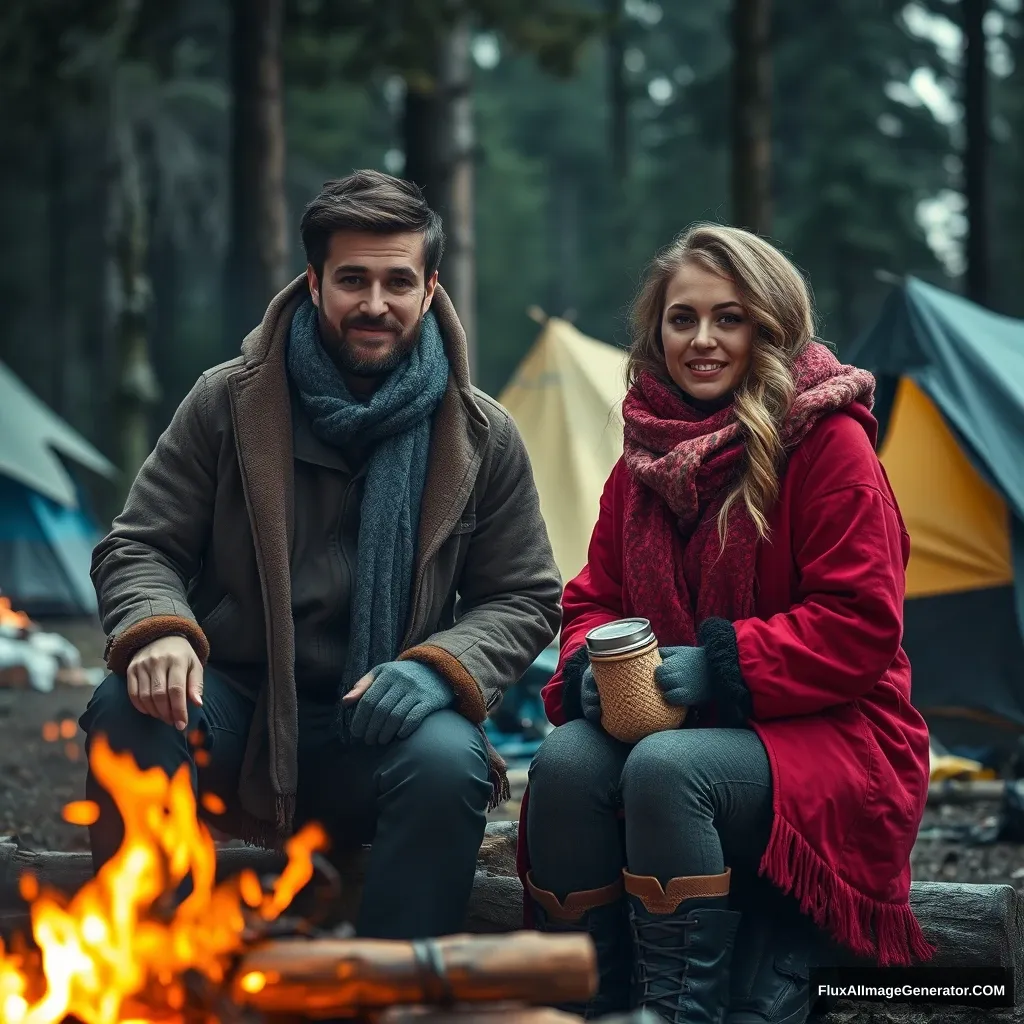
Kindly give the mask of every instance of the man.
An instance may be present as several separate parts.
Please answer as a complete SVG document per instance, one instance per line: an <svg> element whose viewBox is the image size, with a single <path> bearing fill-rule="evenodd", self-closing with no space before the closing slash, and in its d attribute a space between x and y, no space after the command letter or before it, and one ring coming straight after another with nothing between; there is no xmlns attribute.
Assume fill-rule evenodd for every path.
<svg viewBox="0 0 1024 1024"><path fill-rule="evenodd" d="M111 670L81 719L90 746L100 734L141 764L173 771L188 761L198 793L213 792L227 806L216 827L262 845L279 842L308 820L321 821L336 847L372 841L357 932L372 937L415 938L458 931L464 919L488 807L504 793L503 765L488 745L480 724L556 633L560 615L560 586L525 447L508 413L470 384L465 336L451 302L436 280L443 244L441 223L414 185L366 170L327 185L305 210L301 226L307 270L278 294L236 358L202 374L137 476L122 513L94 553L93 567ZM97 868L117 850L124 828L110 798L90 773L86 791L102 811L90 835Z"/></svg>

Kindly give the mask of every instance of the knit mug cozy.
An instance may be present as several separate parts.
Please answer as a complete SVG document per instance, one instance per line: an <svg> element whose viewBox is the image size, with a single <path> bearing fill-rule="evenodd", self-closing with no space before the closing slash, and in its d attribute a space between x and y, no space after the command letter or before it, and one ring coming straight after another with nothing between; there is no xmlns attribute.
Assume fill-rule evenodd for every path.
<svg viewBox="0 0 1024 1024"><path fill-rule="evenodd" d="M588 632L586 640L591 666L601 703L601 725L607 733L620 741L632 744L653 733L678 728L685 720L687 708L668 705L655 681L653 672L662 662L657 641L649 620L642 618L626 618L602 625Z"/></svg>

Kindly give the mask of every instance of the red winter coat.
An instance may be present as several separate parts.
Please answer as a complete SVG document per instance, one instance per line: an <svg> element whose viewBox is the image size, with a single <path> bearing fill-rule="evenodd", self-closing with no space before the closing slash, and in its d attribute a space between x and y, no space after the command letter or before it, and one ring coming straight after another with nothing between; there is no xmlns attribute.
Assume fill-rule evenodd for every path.
<svg viewBox="0 0 1024 1024"><path fill-rule="evenodd" d="M902 612L909 538L885 473L875 454L876 421L862 405L823 418L790 456L771 521L770 539L757 549L757 615L734 623L742 679L751 694L753 728L766 748L774 782L774 825L760 869L777 887L796 896L803 910L847 948L883 963L906 963L932 954L909 907L910 857L925 806L929 777L928 726L910 702L911 670L902 646ZM559 668L541 693L551 723L562 724L562 668L593 627L621 617L646 614L644 608L630 607L623 588L622 537L628 470L621 458L606 483L585 569L565 588ZM527 793L520 818L519 873L524 880L529 867L526 826Z"/></svg>

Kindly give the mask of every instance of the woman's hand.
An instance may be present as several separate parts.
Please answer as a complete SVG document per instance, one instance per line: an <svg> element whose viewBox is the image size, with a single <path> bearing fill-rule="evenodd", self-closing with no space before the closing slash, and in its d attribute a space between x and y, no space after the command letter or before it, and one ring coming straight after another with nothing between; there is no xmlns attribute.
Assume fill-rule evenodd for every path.
<svg viewBox="0 0 1024 1024"><path fill-rule="evenodd" d="M589 665L584 671L581 680L581 705L584 718L597 727L601 727L601 711L600 696L592 669Z"/></svg>
<svg viewBox="0 0 1024 1024"><path fill-rule="evenodd" d="M696 707L709 703L712 698L710 676L704 649L700 647L667 647L659 650L664 663L655 669L654 678L666 701L673 706Z"/></svg>

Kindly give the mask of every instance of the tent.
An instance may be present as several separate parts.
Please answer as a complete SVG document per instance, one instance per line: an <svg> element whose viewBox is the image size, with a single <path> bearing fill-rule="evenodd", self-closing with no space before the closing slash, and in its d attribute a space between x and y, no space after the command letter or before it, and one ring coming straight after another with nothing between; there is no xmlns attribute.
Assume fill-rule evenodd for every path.
<svg viewBox="0 0 1024 1024"><path fill-rule="evenodd" d="M522 435L532 463L543 516L547 524L557 566L565 583L578 574L586 564L589 542L598 514L600 496L607 478L622 451L621 404L625 394L625 351L585 335L564 319L549 317L536 341L497 400L510 412Z"/></svg>
<svg viewBox="0 0 1024 1024"><path fill-rule="evenodd" d="M529 455L558 570L564 583L578 574L586 564L589 541L598 517L600 496L607 478L622 451L621 404L625 394L625 351L586 336L565 319L545 318L539 336L498 398L515 420ZM541 653L486 724L492 741L511 766L526 766L549 728L538 693L556 669L557 637L551 647Z"/></svg>
<svg viewBox="0 0 1024 1024"><path fill-rule="evenodd" d="M1024 383L1024 323L997 314L916 278L909 278L889 295L878 319L844 358L874 372L878 380L879 455L892 484L912 540L905 609L905 648L913 666L912 701L925 714L934 735L952 750L1015 744L1024 727Z"/></svg>
<svg viewBox="0 0 1024 1024"><path fill-rule="evenodd" d="M33 617L90 615L96 612L95 595L89 574L92 549L100 537L100 530L87 507L79 480L63 459L108 478L117 474L114 466L25 387L9 368L0 363L0 592L18 609Z"/></svg>

